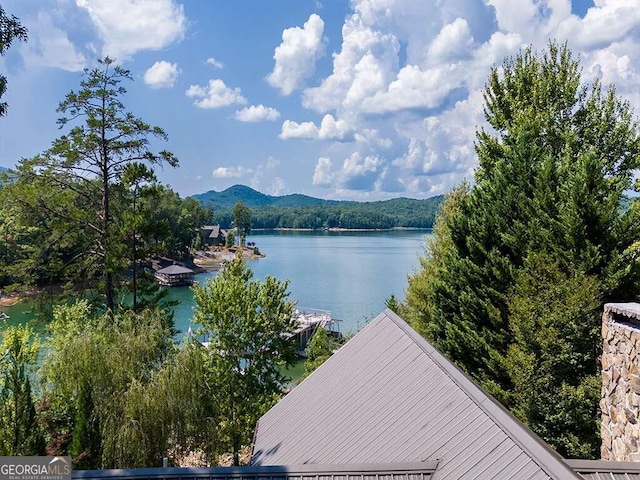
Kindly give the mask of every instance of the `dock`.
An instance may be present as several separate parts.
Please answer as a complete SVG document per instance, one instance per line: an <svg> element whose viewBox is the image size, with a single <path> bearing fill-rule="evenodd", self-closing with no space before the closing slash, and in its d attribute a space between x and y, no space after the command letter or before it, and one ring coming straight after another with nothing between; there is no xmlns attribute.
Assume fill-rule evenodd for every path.
<svg viewBox="0 0 640 480"><path fill-rule="evenodd" d="M319 327L323 328L327 331L328 335L339 339L341 335L339 328L340 320L333 319L330 311L323 310L303 308L294 310L294 318L296 319L298 326L292 333L285 334L285 338L289 338L296 343L296 354L301 357L306 357L305 351L307 344ZM194 341L201 346L208 348L209 344L208 339L208 335L198 335L198 339L190 326L185 336L186 341L190 343Z"/></svg>
<svg viewBox="0 0 640 480"><path fill-rule="evenodd" d="M318 328L324 328L330 336L340 337L339 324L340 321L332 318L330 311L315 309L301 308L294 311L294 315L298 323L298 327L288 336L296 342L296 353L302 357L306 356L305 350L308 343Z"/></svg>

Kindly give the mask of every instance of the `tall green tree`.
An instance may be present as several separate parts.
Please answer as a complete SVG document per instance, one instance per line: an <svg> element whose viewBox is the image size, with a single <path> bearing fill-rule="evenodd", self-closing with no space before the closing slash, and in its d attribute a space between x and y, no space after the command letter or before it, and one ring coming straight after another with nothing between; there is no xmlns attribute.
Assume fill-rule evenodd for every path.
<svg viewBox="0 0 640 480"><path fill-rule="evenodd" d="M604 301L627 301L640 294L640 270L631 248L640 236L640 222L636 205L623 212L619 207L640 165L640 131L629 105L616 96L614 87L605 91L597 81L589 85L581 83L581 68L567 47L551 43L540 55L527 49L492 70L484 93L486 118L492 130L481 129L477 134L476 148L479 160L474 187L455 192L446 202L442 215L438 218L431 256L421 259L422 268L409 281L407 308L412 321L434 344L514 411L527 411L531 426L566 455L596 454L598 448L593 444L595 416L587 429L578 421L561 426L568 430L561 436L558 425L521 403L523 396L515 388L524 385L513 361L507 361L509 350L517 347L521 359L538 349L522 335L523 310L516 308L545 286L558 294L567 290L550 288L552 282L566 283L561 275L542 274L556 269L586 280L579 287L597 299L597 309L580 305L581 313L562 313L563 304L541 296L536 309L547 313L540 321L541 328L550 329L559 318L569 318L590 332L600 324L599 312ZM588 366L569 375L556 365L538 371L550 385L566 385L567 389L594 388L589 379L597 369L599 339L584 351L584 329L559 329L562 340L571 350L564 359L581 358ZM595 412L598 406L592 391L572 397L581 403L580 411ZM561 408L561 396L554 396L554 408ZM546 354L552 355L551 344L545 342Z"/></svg>
<svg viewBox="0 0 640 480"><path fill-rule="evenodd" d="M259 417L278 401L288 380L281 372L281 367L292 364L295 358L294 344L289 337L297 325L293 315L294 303L288 300L288 282L281 282L269 276L262 282L252 279L252 271L244 264L240 252L215 278L194 289L196 307L194 317L209 338L208 348L204 349L207 393L214 403L214 409L220 417L218 433L221 444L233 453L234 465L239 465L239 450L250 443L255 425Z"/></svg>
<svg viewBox="0 0 640 480"><path fill-rule="evenodd" d="M98 68L85 70L85 77L81 82L79 91L69 93L57 108L61 115L58 121L61 128L72 126L67 133L53 142L52 147L42 154L22 162L19 169L20 181L37 185L22 200L34 209L43 210L57 221L57 236L73 237L72 245L84 245L67 263L80 266L84 277L99 282L107 310L113 311L115 307L115 293L119 274L124 268L124 247L120 238L121 220L112 210L114 197L122 194L121 186L127 165L142 162L152 166L165 163L171 166L177 166L177 159L168 151L152 152L150 143L153 138L166 140L167 136L160 127L151 126L127 111L123 102L126 91L121 82L131 79L130 73L107 57L99 61ZM56 199L42 198L55 192Z"/></svg>
<svg viewBox="0 0 640 480"><path fill-rule="evenodd" d="M233 209L234 223L238 231L240 245L244 245L246 237L251 231L251 221L252 211L242 202L240 201L236 203Z"/></svg>
<svg viewBox="0 0 640 480"><path fill-rule="evenodd" d="M39 345L30 327L23 327L11 326L4 330L0 347L0 454L5 456L44 455L44 439L36 422L36 414L31 387L30 375L37 360Z"/></svg>
<svg viewBox="0 0 640 480"><path fill-rule="evenodd" d="M18 18L13 15L8 16L0 4L0 55L4 56L14 40L27 41L27 30L20 22ZM6 76L0 73L0 100L6 92L7 86L7 81ZM0 102L0 117L5 116L8 107L7 102Z"/></svg>

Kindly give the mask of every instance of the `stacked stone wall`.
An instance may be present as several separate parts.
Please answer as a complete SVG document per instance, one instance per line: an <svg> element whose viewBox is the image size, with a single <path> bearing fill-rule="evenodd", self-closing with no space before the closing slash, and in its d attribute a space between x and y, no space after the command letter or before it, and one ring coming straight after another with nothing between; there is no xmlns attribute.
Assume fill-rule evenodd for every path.
<svg viewBox="0 0 640 480"><path fill-rule="evenodd" d="M602 361L602 392L600 405L602 414L601 433L602 437L601 456L602 460L625 461L640 461L640 426L639 422L640 408L640 377L639 373L640 357L640 304L609 304L605 307L602 326L603 346Z"/></svg>

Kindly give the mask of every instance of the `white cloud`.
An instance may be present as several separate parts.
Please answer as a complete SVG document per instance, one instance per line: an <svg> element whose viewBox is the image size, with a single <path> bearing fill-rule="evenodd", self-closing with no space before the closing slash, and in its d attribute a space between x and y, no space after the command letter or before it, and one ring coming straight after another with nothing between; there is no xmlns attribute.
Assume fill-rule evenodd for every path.
<svg viewBox="0 0 640 480"><path fill-rule="evenodd" d="M333 68L330 74L302 92L302 106L325 115L322 122L285 120L280 138L289 139L327 140L354 139L355 143L331 144L318 154L313 177L315 185L332 186L335 192L359 191L366 187L378 192L401 190L417 195L442 193L464 178L470 179L477 164L474 142L476 130L485 125L482 94L490 69L529 44L537 51L545 49L549 38L568 42L582 62L585 82L597 76L606 84L615 83L617 91L640 109L640 95L637 90L640 76L640 0L596 0L582 18L573 14L570 0L525 0L518 2L505 0L351 0L352 14L346 17L342 29L342 46L333 56ZM329 159L344 154L344 165L334 170Z"/></svg>
<svg viewBox="0 0 640 480"><path fill-rule="evenodd" d="M465 72L457 66L445 65L425 70L421 70L417 65L407 65L398 72L397 79L390 83L386 90L380 90L362 102L363 112L379 114L411 109L430 109L440 106L452 90L458 87L464 82Z"/></svg>
<svg viewBox="0 0 640 480"><path fill-rule="evenodd" d="M332 170L332 163L330 158L326 157L319 157L315 166L312 182L315 185L326 187L330 186L334 180L334 174Z"/></svg>
<svg viewBox="0 0 640 480"><path fill-rule="evenodd" d="M267 76L267 80L270 85L280 90L283 94L288 95L301 86L303 81L314 73L316 60L324 54L325 45L322 38L324 27L324 23L320 16L312 13L303 28L295 27L284 29L282 36L282 42L275 50L274 55L275 63L274 70Z"/></svg>
<svg viewBox="0 0 640 480"><path fill-rule="evenodd" d="M265 163L258 164L254 173L248 184L256 190L273 195L280 195L287 192L287 188L285 180L276 174L281 162L276 158L269 156Z"/></svg>
<svg viewBox="0 0 640 480"><path fill-rule="evenodd" d="M458 17L455 21L450 24L445 25L431 43L428 50L428 61L435 64L444 63L450 63L464 58L469 56L471 52L473 44L473 39L467 21Z"/></svg>
<svg viewBox="0 0 640 480"><path fill-rule="evenodd" d="M277 109L270 107L266 107L261 104L259 105L252 105L236 112L234 118L239 121L244 122L259 122L267 120L268 121L274 121L280 117L280 113Z"/></svg>
<svg viewBox="0 0 640 480"><path fill-rule="evenodd" d="M87 11L103 43L102 54L110 56L118 60L124 60L142 50L158 50L176 41L180 41L184 37L187 21L183 6L171 0L108 0L76 0L76 4Z"/></svg>
<svg viewBox="0 0 640 480"><path fill-rule="evenodd" d="M40 12L34 20L24 19L24 25L29 29L29 37L28 42L21 44L21 52L27 65L38 67L51 67L74 72L82 71L87 63L85 56L75 47L64 30L55 26L52 17L48 13Z"/></svg>
<svg viewBox="0 0 640 480"><path fill-rule="evenodd" d="M343 163L341 172L339 173L340 183L342 187L350 190L372 190L378 182L380 174L384 172L383 165L383 160L375 155L368 155L364 157L358 152L354 152L351 156L345 159Z"/></svg>
<svg viewBox="0 0 640 480"><path fill-rule="evenodd" d="M357 107L355 100L370 95L388 83L398 66L398 53L400 49L399 41L394 35L369 28L358 15L353 15L345 21L342 30L343 39L341 52L333 54L333 73L324 79L318 87L309 88L303 91L303 106L321 112L325 112L340 108L347 96L351 99L351 107Z"/></svg>
<svg viewBox="0 0 640 480"><path fill-rule="evenodd" d="M284 120L279 138L283 139L314 139L318 138L318 128L314 122L304 122L300 123L290 120Z"/></svg>
<svg viewBox="0 0 640 480"><path fill-rule="evenodd" d="M212 176L215 178L239 178L254 172L254 170L250 168L245 167L241 165L236 166L218 167L212 171Z"/></svg>
<svg viewBox="0 0 640 480"><path fill-rule="evenodd" d="M154 63L145 73L143 78L145 83L152 88L168 88L173 87L178 76L181 72L176 63L172 63L162 60Z"/></svg>
<svg viewBox="0 0 640 480"><path fill-rule="evenodd" d="M538 8L542 8L542 4L538 5L532 0L518 0L516 3L511 0L487 0L488 4L494 7L498 26L502 31L511 32L529 32L538 27L541 20L539 13Z"/></svg>
<svg viewBox="0 0 640 480"><path fill-rule="evenodd" d="M212 57L211 57L206 60L206 63L214 67L215 68L220 69L224 68L224 64L221 62Z"/></svg>
<svg viewBox="0 0 640 480"><path fill-rule="evenodd" d="M240 88L233 89L226 86L221 79L211 79L206 87L198 85L191 85L186 92L187 97L196 98L194 104L198 107L206 109L212 109L219 108L235 104L245 104L247 101L241 94Z"/></svg>
<svg viewBox="0 0 640 480"><path fill-rule="evenodd" d="M323 118L319 127L313 122L305 122L299 123L289 120L283 122L280 138L285 139L308 139L331 140L344 141L353 139L353 131L346 121L341 119L337 120L330 114L326 114Z"/></svg>

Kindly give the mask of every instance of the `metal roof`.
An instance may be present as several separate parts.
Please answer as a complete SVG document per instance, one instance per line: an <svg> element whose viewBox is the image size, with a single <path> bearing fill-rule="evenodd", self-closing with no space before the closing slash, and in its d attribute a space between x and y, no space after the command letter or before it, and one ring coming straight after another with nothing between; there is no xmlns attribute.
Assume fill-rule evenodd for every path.
<svg viewBox="0 0 640 480"><path fill-rule="evenodd" d="M286 396L259 420L251 459L253 465L336 464L438 461L436 479L478 478L563 479L579 478L558 455L397 316L388 308Z"/></svg>
<svg viewBox="0 0 640 480"><path fill-rule="evenodd" d="M178 265L171 265L157 271L156 273L162 274L173 275L195 273L192 269Z"/></svg>
<svg viewBox="0 0 640 480"><path fill-rule="evenodd" d="M88 471L72 471L72 479L95 480L133 480L196 479L203 480L207 479L216 480L427 480L432 478L437 466L437 462L421 462L417 463L404 463L380 465L371 464L363 465L314 465L280 466L226 467L202 468L159 468L98 470Z"/></svg>
<svg viewBox="0 0 640 480"><path fill-rule="evenodd" d="M566 463L578 473L586 480L640 480L640 462L626 462L595 460L566 460Z"/></svg>

